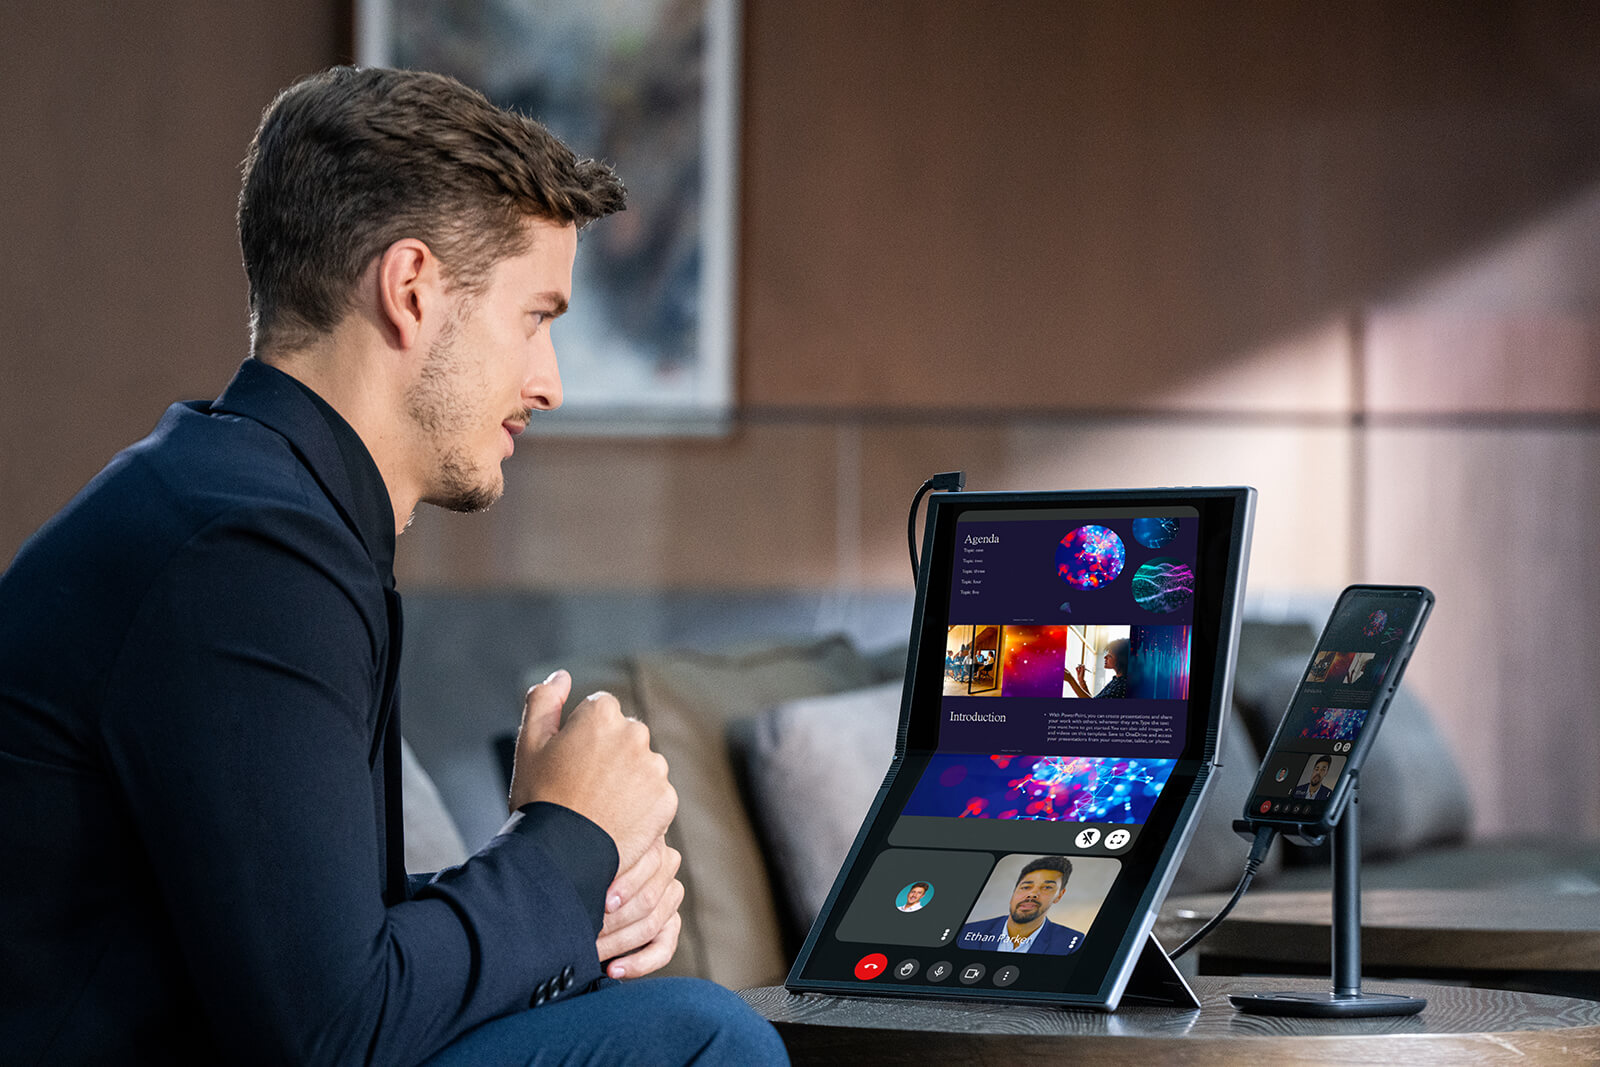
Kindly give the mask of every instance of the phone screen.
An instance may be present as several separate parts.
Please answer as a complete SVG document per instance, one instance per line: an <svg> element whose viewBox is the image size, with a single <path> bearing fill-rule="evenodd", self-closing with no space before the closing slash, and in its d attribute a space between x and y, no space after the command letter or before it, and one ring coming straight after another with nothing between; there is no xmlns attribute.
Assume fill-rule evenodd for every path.
<svg viewBox="0 0 1600 1067"><path fill-rule="evenodd" d="M1351 586L1340 596L1273 740L1245 812L1250 820L1330 825L1343 803L1348 778L1360 767L1433 602L1432 593L1421 587Z"/></svg>

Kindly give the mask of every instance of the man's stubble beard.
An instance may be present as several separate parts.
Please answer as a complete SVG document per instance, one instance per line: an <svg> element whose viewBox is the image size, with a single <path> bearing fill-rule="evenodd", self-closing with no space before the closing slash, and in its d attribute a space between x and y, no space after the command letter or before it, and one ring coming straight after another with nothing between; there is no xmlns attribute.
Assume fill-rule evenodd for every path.
<svg viewBox="0 0 1600 1067"><path fill-rule="evenodd" d="M434 480L422 500L459 513L483 512L503 494L504 481L497 463L488 476L476 469L462 439L471 429L477 415L461 395L461 385L466 373L463 359L456 345L459 333L459 314L452 315L427 353L418 381L408 391L405 398L407 413L436 452Z"/></svg>

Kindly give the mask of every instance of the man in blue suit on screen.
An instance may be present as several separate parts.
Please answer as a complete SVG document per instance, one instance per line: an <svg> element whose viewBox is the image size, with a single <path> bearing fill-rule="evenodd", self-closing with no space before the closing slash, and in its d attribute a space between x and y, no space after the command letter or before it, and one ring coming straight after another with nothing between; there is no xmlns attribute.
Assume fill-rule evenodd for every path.
<svg viewBox="0 0 1600 1067"><path fill-rule="evenodd" d="M1072 871L1071 862L1062 855L1036 857L1022 868L1012 894L1008 914L989 919L970 922L963 926L957 939L958 947L1008 952L1065 955L1075 951L1082 945L1083 935L1080 931L1048 920L1048 912L1063 896Z"/></svg>

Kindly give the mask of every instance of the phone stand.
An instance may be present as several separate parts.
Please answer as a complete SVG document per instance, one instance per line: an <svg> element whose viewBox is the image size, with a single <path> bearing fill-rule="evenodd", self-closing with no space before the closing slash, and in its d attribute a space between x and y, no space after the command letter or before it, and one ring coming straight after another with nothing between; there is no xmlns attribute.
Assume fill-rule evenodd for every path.
<svg viewBox="0 0 1600 1067"><path fill-rule="evenodd" d="M1327 992L1289 991L1229 995L1229 1002L1239 1011L1254 1014L1281 1016L1333 1018L1410 1015L1422 1011L1428 1003L1425 998L1383 993L1369 993L1361 991L1360 932L1360 856L1357 779L1351 781L1349 801L1332 834L1333 907L1331 952L1332 962L1332 990Z"/></svg>

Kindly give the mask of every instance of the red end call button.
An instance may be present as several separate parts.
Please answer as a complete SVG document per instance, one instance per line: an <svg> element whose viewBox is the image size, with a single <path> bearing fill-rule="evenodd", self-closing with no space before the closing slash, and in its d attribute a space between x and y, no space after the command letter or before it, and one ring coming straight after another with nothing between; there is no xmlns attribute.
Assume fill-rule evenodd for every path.
<svg viewBox="0 0 1600 1067"><path fill-rule="evenodd" d="M855 976L861 980L869 980L874 979L884 973L888 965L887 957L880 953L873 953L865 956L859 960L854 969Z"/></svg>

